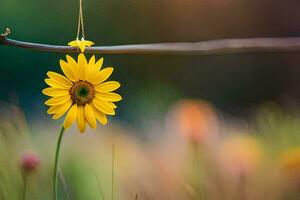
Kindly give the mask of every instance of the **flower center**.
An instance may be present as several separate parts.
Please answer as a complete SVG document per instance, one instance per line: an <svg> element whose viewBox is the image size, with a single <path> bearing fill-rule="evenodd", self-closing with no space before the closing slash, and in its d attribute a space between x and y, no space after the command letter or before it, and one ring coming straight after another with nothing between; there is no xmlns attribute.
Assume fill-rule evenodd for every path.
<svg viewBox="0 0 300 200"><path fill-rule="evenodd" d="M73 102L79 105L84 105L87 103L91 103L92 100L95 96L95 91L91 83L84 81L80 80L74 83L74 84L69 91Z"/></svg>

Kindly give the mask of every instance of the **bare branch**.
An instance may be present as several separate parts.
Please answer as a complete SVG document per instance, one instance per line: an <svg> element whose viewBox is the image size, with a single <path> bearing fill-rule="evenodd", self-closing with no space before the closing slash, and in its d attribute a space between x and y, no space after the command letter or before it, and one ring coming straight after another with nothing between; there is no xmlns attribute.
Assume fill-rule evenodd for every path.
<svg viewBox="0 0 300 200"><path fill-rule="evenodd" d="M210 55L234 53L251 52L277 52L300 51L300 37L288 37L284 38L256 38L234 39L225 39L196 42L185 42L163 43L141 44L120 45L110 46L101 46L87 47L84 53L105 54L138 54L161 55ZM73 47L42 44L19 41L6 38L11 33L9 31L0 35L0 45L14 46L16 47L29 49L37 51L56 52L65 52L63 53L79 52L79 49Z"/></svg>

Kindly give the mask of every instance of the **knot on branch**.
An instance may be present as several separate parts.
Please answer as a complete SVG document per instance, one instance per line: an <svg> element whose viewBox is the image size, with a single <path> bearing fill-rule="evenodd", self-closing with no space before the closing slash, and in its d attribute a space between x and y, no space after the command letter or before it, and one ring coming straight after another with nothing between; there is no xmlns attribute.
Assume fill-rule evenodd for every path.
<svg viewBox="0 0 300 200"><path fill-rule="evenodd" d="M5 38L11 34L11 32L10 28L6 28L4 33L0 34L0 43L2 43Z"/></svg>

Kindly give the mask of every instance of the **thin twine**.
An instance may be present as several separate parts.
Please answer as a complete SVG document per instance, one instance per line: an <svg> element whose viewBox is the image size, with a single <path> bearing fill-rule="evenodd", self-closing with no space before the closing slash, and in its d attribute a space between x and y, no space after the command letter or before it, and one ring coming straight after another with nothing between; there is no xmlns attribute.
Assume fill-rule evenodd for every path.
<svg viewBox="0 0 300 200"><path fill-rule="evenodd" d="M78 19L77 34L77 38L76 36L77 40L79 38L80 30L81 30L83 40L85 37L84 24L83 17L82 0L79 0L79 10Z"/></svg>

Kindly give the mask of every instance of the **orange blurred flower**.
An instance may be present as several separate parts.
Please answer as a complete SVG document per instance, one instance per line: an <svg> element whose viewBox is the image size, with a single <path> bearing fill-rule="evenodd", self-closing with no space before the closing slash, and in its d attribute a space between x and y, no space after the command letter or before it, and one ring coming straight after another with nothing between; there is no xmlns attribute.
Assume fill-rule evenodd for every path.
<svg viewBox="0 0 300 200"><path fill-rule="evenodd" d="M215 137L218 129L218 122L217 117L213 108L208 102L201 100L192 100L186 99L188 100L182 100L178 102L171 108L168 117L168 125L171 130L178 133L183 135L189 139L194 140L200 142L204 142L211 139Z"/></svg>
<svg viewBox="0 0 300 200"><path fill-rule="evenodd" d="M300 147L295 147L297 148L291 148L282 153L279 159L279 162L281 169L282 172L289 177L291 177L300 183Z"/></svg>

